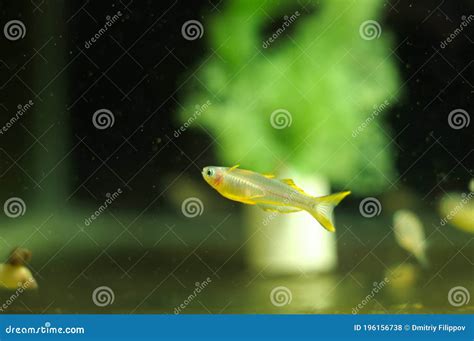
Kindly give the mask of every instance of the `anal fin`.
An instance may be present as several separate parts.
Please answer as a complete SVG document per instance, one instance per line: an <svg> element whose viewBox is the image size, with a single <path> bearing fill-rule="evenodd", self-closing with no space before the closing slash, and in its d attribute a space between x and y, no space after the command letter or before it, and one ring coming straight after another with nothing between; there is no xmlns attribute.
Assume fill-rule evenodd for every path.
<svg viewBox="0 0 474 341"><path fill-rule="evenodd" d="M264 204L257 204L258 207L265 211L269 212L288 213L298 212L302 210L300 209L295 207L287 206L280 206Z"/></svg>
<svg viewBox="0 0 474 341"><path fill-rule="evenodd" d="M255 205L257 203L253 200L256 199L264 197L264 195L255 195L247 197L238 196L226 193L221 193L223 196L231 200L247 204L251 205Z"/></svg>

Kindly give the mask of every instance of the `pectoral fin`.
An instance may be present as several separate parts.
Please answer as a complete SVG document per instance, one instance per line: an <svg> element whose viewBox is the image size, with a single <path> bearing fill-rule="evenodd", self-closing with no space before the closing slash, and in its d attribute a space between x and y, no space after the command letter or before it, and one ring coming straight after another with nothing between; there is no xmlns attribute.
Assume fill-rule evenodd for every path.
<svg viewBox="0 0 474 341"><path fill-rule="evenodd" d="M285 206L279 206L264 204L257 204L258 207L265 211L269 212L288 213L298 212L302 210L300 209L295 207Z"/></svg>

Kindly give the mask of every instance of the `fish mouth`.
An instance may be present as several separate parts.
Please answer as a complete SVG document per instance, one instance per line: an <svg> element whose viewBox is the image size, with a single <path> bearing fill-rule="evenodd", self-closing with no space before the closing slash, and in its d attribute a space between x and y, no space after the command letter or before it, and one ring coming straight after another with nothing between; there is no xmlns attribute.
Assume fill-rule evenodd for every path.
<svg viewBox="0 0 474 341"><path fill-rule="evenodd" d="M201 174L204 180L209 183L209 179L207 175L208 167L204 167L202 170Z"/></svg>

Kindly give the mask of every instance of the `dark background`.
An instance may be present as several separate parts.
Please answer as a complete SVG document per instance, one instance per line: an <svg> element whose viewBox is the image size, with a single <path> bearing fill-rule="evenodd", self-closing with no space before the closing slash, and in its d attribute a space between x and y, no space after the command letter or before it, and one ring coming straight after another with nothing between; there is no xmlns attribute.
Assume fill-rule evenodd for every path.
<svg viewBox="0 0 474 341"><path fill-rule="evenodd" d="M18 187L29 194L40 189L24 172L37 181L36 175L47 174L48 169L34 170L34 151L41 146L42 139L55 139L67 135L65 151L73 150L68 156L72 169L72 189L79 188L68 196L82 202L99 197L117 187L128 189L127 200L118 202L123 207L140 207L152 201L167 185L167 175L184 171L198 178L195 167L189 168L189 160L171 143L166 143L180 124L175 113L186 93L190 73L203 61L207 50L205 38L187 42L181 35L181 23L192 18L205 22L210 15L218 14L226 1L126 1L69 1L60 7L58 2L1 1L0 8L2 23L16 17L27 24L27 38L13 42L0 38L1 63L0 124L5 122L14 114L16 106L31 99L42 104L55 96L62 96L64 101L54 127L38 140L42 130L35 128L33 114L48 120L46 113L34 109L22 117L21 127L17 126L0 138L0 146L10 154L0 159L0 186L6 197L18 192ZM464 190L472 174L473 161L472 148L473 135L472 122L468 129L454 130L447 123L448 112L461 107L472 114L473 84L473 46L472 23L443 50L439 44L460 25L462 15L474 14L474 3L466 1L392 1L386 3L382 26L396 35L394 55L403 81L401 101L390 109L386 117L392 126L397 144L405 151L397 155L397 166L402 183L412 188L430 202L446 191L454 189ZM197 130L190 130L174 142L193 160L211 140L207 135ZM108 108L115 114L114 129L98 130L91 123L92 114L99 108ZM108 15L114 15L119 9L123 14L122 18L88 50L83 43L96 33ZM295 1L295 10L317 12L320 2ZM214 163L212 147L195 162L199 167ZM63 9L51 22L58 25L51 31L40 27L58 7ZM46 79L35 80L35 71L48 68ZM262 31L262 37L279 25L270 21ZM167 202L165 194L153 204L157 207ZM60 82L68 86L60 92L54 86ZM51 78L55 80L44 90ZM56 177L55 170L48 177Z"/></svg>

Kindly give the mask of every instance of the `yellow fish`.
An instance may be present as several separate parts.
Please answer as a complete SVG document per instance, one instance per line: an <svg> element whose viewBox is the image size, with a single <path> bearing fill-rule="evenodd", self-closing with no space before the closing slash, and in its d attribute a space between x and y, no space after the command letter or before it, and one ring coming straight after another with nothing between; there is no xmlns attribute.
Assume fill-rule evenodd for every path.
<svg viewBox="0 0 474 341"><path fill-rule="evenodd" d="M298 212L303 210L309 213L325 228L329 231L334 232L335 228L333 224L331 215L334 208L342 199L351 193L350 191L341 192L321 197L315 197L306 193L300 188L290 179L277 179L272 175L258 173L248 170L238 169L238 165L231 167L224 167L208 166L203 169L202 175L206 182L215 189L223 196L229 199L251 205L256 205L266 211L285 213Z"/></svg>

